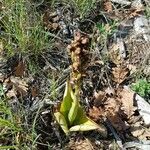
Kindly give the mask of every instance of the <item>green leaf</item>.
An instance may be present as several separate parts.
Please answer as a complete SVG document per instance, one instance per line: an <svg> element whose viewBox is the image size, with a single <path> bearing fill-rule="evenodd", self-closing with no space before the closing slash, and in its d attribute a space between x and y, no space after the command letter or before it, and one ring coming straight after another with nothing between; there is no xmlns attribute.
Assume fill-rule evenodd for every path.
<svg viewBox="0 0 150 150"><path fill-rule="evenodd" d="M93 130L97 129L103 136L107 136L106 129L103 125L99 125L97 124L89 118L86 115L84 111L81 106L80 107L78 95L76 95L73 91L69 82L70 81L67 81L65 91L63 100L60 108L60 112L58 112L54 113L55 116L57 121L60 125L64 132L67 134L71 131L86 131ZM70 126L70 130L69 128Z"/></svg>
<svg viewBox="0 0 150 150"><path fill-rule="evenodd" d="M92 130L99 129L99 126L95 123L94 123L90 120L88 118L84 118L84 120L82 124L76 125L70 128L69 130L72 131L87 131Z"/></svg>
<svg viewBox="0 0 150 150"><path fill-rule="evenodd" d="M105 137L107 136L107 132L105 127L103 126L105 125L100 124L102 125L99 125L86 116L86 114L84 112L82 107L80 106L79 106L77 115L73 125L69 130L70 131L83 131L96 130L96 129Z"/></svg>
<svg viewBox="0 0 150 150"><path fill-rule="evenodd" d="M70 125L72 125L74 120L76 119L74 118L76 118L79 106L79 102L76 95L72 92L74 91L71 91L71 95L73 102L72 100L72 105L69 112L68 117Z"/></svg>
<svg viewBox="0 0 150 150"><path fill-rule="evenodd" d="M60 112L56 112L55 114L54 112L54 115L57 121L61 127L63 131L67 134L69 133L68 126L65 118Z"/></svg>
<svg viewBox="0 0 150 150"><path fill-rule="evenodd" d="M63 100L61 104L60 111L63 115L65 118L67 122L68 120L68 114L72 105L73 100L71 96L71 92L72 92L71 86L69 82L69 80L67 80L66 85L65 91L64 94Z"/></svg>
<svg viewBox="0 0 150 150"><path fill-rule="evenodd" d="M97 124L89 118L87 116L84 120L84 122L82 124L76 125L70 128L69 130L70 132L73 131L83 131L98 130L105 138L107 136L107 132L106 129L102 124L100 125Z"/></svg>
<svg viewBox="0 0 150 150"><path fill-rule="evenodd" d="M87 121L86 119L86 115L82 107L79 105L78 110L76 117L76 119L74 121L73 125L78 125L83 123Z"/></svg>

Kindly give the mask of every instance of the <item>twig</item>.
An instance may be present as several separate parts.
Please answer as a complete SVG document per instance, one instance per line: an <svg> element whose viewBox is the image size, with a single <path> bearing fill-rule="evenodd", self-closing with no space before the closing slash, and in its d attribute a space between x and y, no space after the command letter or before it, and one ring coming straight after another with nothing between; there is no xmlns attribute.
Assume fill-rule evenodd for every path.
<svg viewBox="0 0 150 150"><path fill-rule="evenodd" d="M106 120L106 124L111 131L114 136L116 140L116 142L121 149L124 150L125 150L123 147L122 141L116 132L111 124L111 123L107 118Z"/></svg>

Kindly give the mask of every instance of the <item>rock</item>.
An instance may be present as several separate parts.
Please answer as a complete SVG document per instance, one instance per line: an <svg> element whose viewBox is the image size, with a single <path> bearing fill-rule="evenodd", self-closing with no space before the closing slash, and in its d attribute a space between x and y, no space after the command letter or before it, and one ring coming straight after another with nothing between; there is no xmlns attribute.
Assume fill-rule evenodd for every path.
<svg viewBox="0 0 150 150"><path fill-rule="evenodd" d="M139 10L143 9L143 5L141 0L134 0L131 5L132 8Z"/></svg>
<svg viewBox="0 0 150 150"><path fill-rule="evenodd" d="M150 36L149 32L150 34L150 30L149 26L150 20L148 20L145 16L142 16L135 18L134 23L134 30L136 35L142 35L145 41L148 41L146 42L150 41Z"/></svg>
<svg viewBox="0 0 150 150"><path fill-rule="evenodd" d="M137 104L139 112L142 117L144 121L145 125L149 126L150 124L150 104L143 99L142 97L137 94L135 95L135 99L137 102Z"/></svg>

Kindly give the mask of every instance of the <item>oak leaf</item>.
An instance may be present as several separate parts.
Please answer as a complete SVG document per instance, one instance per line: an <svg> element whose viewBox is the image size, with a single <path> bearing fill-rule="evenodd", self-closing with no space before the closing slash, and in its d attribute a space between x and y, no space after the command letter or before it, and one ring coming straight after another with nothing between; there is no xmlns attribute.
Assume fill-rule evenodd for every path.
<svg viewBox="0 0 150 150"><path fill-rule="evenodd" d="M14 68L14 75L18 77L22 77L24 75L25 69L25 64L22 59L19 63L18 61L18 65Z"/></svg>
<svg viewBox="0 0 150 150"><path fill-rule="evenodd" d="M112 44L111 48L110 46L109 56L111 60L114 64L118 65L122 64L123 60L120 54L119 50L120 48L119 49L119 44L115 44L117 43L113 44Z"/></svg>
<svg viewBox="0 0 150 150"><path fill-rule="evenodd" d="M119 99L122 104L122 109L127 116L127 118L129 118L133 115L135 110L134 101L134 95L135 93L128 89L125 89L125 88L118 94L120 95L120 99Z"/></svg>
<svg viewBox="0 0 150 150"><path fill-rule="evenodd" d="M113 76L112 80L119 84L120 84L126 79L127 75L129 72L128 68L119 66L111 69L114 70L112 72Z"/></svg>
<svg viewBox="0 0 150 150"><path fill-rule="evenodd" d="M112 12L113 11L112 2L110 0L106 0L104 3L104 10L108 12Z"/></svg>
<svg viewBox="0 0 150 150"><path fill-rule="evenodd" d="M28 86L26 82L17 77L10 77L8 80L7 78L3 84L4 84L4 85L8 90L6 94L9 98L14 97L16 97L17 93L22 96L25 96L27 94ZM12 88L11 89L11 90L8 89Z"/></svg>
<svg viewBox="0 0 150 150"><path fill-rule="evenodd" d="M122 117L122 113L121 108L120 110L121 105L120 101L117 100L117 98L108 98L107 102L105 104L105 115L109 120L112 124L116 130L120 131L124 131L128 128L125 123Z"/></svg>
<svg viewBox="0 0 150 150"><path fill-rule="evenodd" d="M98 91L97 93L95 90L94 95L94 99L95 97L94 104L95 106L99 106L103 103L106 98L106 93L102 91Z"/></svg>
<svg viewBox="0 0 150 150"><path fill-rule="evenodd" d="M89 109L89 116L95 121L101 120L100 119L103 114L104 114L103 111L98 108L94 106L92 107L94 108Z"/></svg>

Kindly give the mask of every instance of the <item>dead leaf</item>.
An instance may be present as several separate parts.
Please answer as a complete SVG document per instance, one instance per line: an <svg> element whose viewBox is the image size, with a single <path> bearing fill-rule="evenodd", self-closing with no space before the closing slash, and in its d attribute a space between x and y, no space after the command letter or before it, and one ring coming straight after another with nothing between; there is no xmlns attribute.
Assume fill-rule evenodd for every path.
<svg viewBox="0 0 150 150"><path fill-rule="evenodd" d="M115 44L115 43L110 47L109 56L111 60L114 64L118 65L122 64L123 60L123 59L120 54L119 49L119 44Z"/></svg>
<svg viewBox="0 0 150 150"><path fill-rule="evenodd" d="M6 93L6 96L10 99L11 98L15 98L17 94L16 90L14 88L14 87Z"/></svg>
<svg viewBox="0 0 150 150"><path fill-rule="evenodd" d="M121 5L126 5L127 6L131 5L131 2L127 0L111 0L112 2L117 3Z"/></svg>
<svg viewBox="0 0 150 150"><path fill-rule="evenodd" d="M107 102L106 102L104 107L106 108L104 110L106 118L110 119L109 120L112 124L116 130L120 131L124 131L128 128L125 122L122 117L122 112L120 108L121 106L120 100L119 102L116 98L108 98Z"/></svg>
<svg viewBox="0 0 150 150"><path fill-rule="evenodd" d="M14 75L18 77L22 77L24 75L25 69L25 63L23 61L22 59L14 69Z"/></svg>
<svg viewBox="0 0 150 150"><path fill-rule="evenodd" d="M67 150L94 150L95 148L95 144L93 143L88 139L80 139L82 138L74 140L71 139L65 148Z"/></svg>
<svg viewBox="0 0 150 150"><path fill-rule="evenodd" d="M113 88L109 87L105 89L105 93L109 96L111 96L115 95L115 90Z"/></svg>
<svg viewBox="0 0 150 150"><path fill-rule="evenodd" d="M31 93L32 97L36 97L39 93L38 88L36 86L32 86L31 89Z"/></svg>
<svg viewBox="0 0 150 150"><path fill-rule="evenodd" d="M127 66L128 70L129 68L130 74L136 73L135 72L137 71L137 67L135 65L129 64Z"/></svg>
<svg viewBox="0 0 150 150"><path fill-rule="evenodd" d="M138 16L140 16L141 12L143 12L145 10L142 8L138 9L130 9L130 10L126 15L126 19L128 19L128 20Z"/></svg>
<svg viewBox="0 0 150 150"><path fill-rule="evenodd" d="M123 120L119 114L120 113L115 113L114 115L110 114L107 114L107 117L112 124L114 128L118 131L124 131L128 129L128 127L125 122L124 120L123 122Z"/></svg>
<svg viewBox="0 0 150 150"><path fill-rule="evenodd" d="M98 91L98 94L95 90L94 95L94 99L95 97L94 104L95 106L99 106L103 103L104 103L106 97L106 93L102 91Z"/></svg>
<svg viewBox="0 0 150 150"><path fill-rule="evenodd" d="M124 88L123 90L119 92L119 97L121 98L118 98L122 104L121 108L127 116L128 119L133 115L135 110L134 101L134 95L135 93L128 89L126 89Z"/></svg>
<svg viewBox="0 0 150 150"><path fill-rule="evenodd" d="M113 11L112 2L109 0L105 0L104 3L104 10L108 12L112 12Z"/></svg>
<svg viewBox="0 0 150 150"><path fill-rule="evenodd" d="M112 80L119 84L120 84L126 79L127 75L129 72L128 68L119 66L111 69L114 70L112 72L113 76Z"/></svg>
<svg viewBox="0 0 150 150"><path fill-rule="evenodd" d="M24 81L21 79L17 77L10 77L9 79L5 80L4 84L3 82L5 88L8 89L7 94L10 98L12 96L13 97L17 94L22 95L20 96L25 96L27 94L28 86L25 81ZM10 89L12 90L9 90Z"/></svg>
<svg viewBox="0 0 150 150"><path fill-rule="evenodd" d="M148 128L143 127L140 122L137 122L130 127L130 131L132 135L140 140L148 140L146 139L150 138L150 129Z"/></svg>
<svg viewBox="0 0 150 150"><path fill-rule="evenodd" d="M133 0L131 4L131 8L134 9L138 11L140 11L144 9L144 7L141 0Z"/></svg>
<svg viewBox="0 0 150 150"><path fill-rule="evenodd" d="M89 109L89 116L95 121L101 120L100 119L104 113L103 114L103 110L101 110L98 108L94 106L92 107L94 108Z"/></svg>

